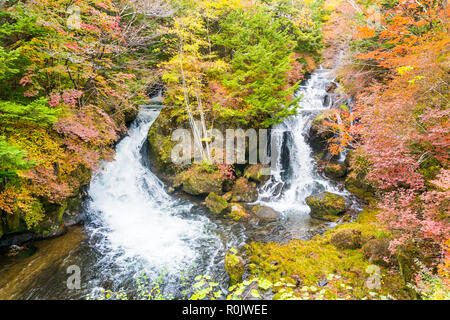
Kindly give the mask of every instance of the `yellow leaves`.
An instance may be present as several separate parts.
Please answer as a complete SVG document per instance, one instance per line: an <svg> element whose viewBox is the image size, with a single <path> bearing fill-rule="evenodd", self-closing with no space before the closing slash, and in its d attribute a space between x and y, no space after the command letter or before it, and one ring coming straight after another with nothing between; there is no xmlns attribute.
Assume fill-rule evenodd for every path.
<svg viewBox="0 0 450 320"><path fill-rule="evenodd" d="M399 67L397 70L398 72L401 76L405 74L405 73L414 69L414 67L410 66L401 66L403 67Z"/></svg>

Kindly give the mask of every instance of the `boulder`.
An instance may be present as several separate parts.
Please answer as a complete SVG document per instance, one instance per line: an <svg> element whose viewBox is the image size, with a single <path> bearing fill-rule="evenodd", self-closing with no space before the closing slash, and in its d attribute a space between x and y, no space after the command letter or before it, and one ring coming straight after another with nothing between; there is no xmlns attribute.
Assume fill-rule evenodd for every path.
<svg viewBox="0 0 450 320"><path fill-rule="evenodd" d="M265 206L256 206L252 208L252 213L262 222L273 222L277 220L278 218L278 213L273 209L269 207Z"/></svg>
<svg viewBox="0 0 450 320"><path fill-rule="evenodd" d="M314 152L326 153L327 148L327 141L335 135L324 123L325 121L332 122L333 113L329 110L326 111L321 113L313 120L309 133L308 141L312 148Z"/></svg>
<svg viewBox="0 0 450 320"><path fill-rule="evenodd" d="M345 165L336 163L338 164L331 164L327 165L324 169L324 172L326 176L332 179L337 179L342 178L346 175L347 169Z"/></svg>
<svg viewBox="0 0 450 320"><path fill-rule="evenodd" d="M310 215L314 218L330 221L334 221L338 219L340 215L344 214L346 210L346 202L344 197L339 195L328 192L324 192L319 194L313 195L306 198L306 203L311 209Z"/></svg>
<svg viewBox="0 0 450 320"><path fill-rule="evenodd" d="M222 180L219 173L215 172L212 173L197 171L184 175L182 178L182 187L183 191L189 194L197 196L198 195L204 195L208 194L212 192L221 196L222 192Z"/></svg>
<svg viewBox="0 0 450 320"><path fill-rule="evenodd" d="M264 170L265 171L269 169L270 170L268 165L260 164L255 164L248 166L244 171L244 177L250 180L254 181L258 183L265 183L270 177L270 175L265 174Z"/></svg>
<svg viewBox="0 0 450 320"><path fill-rule="evenodd" d="M256 188L256 183L252 182L250 182L244 177L240 177L242 178L237 179L232 189L232 194L233 196L232 201L237 202L253 202L257 200L258 196L258 194Z"/></svg>
<svg viewBox="0 0 450 320"><path fill-rule="evenodd" d="M228 206L228 202L220 196L219 196L213 192L211 192L205 200L206 207L212 212L216 214L221 214Z"/></svg>
<svg viewBox="0 0 450 320"><path fill-rule="evenodd" d="M372 239L367 242L362 248L365 258L370 262L382 266L388 266L388 263L383 259L391 257L391 253L389 250L389 239Z"/></svg>
<svg viewBox="0 0 450 320"><path fill-rule="evenodd" d="M236 221L247 220L249 216L249 215L245 210L242 205L241 205L237 203L233 203L229 204L228 208L230 212L228 215L228 217Z"/></svg>
<svg viewBox="0 0 450 320"><path fill-rule="evenodd" d="M345 230L336 231L331 238L331 243L336 247L340 249L356 249L361 248L362 243L361 232L362 231L351 229L343 229Z"/></svg>
<svg viewBox="0 0 450 320"><path fill-rule="evenodd" d="M244 273L245 269L245 263L242 257L230 252L228 252L225 256L225 268L230 277L231 283L231 284L235 284L240 282Z"/></svg>

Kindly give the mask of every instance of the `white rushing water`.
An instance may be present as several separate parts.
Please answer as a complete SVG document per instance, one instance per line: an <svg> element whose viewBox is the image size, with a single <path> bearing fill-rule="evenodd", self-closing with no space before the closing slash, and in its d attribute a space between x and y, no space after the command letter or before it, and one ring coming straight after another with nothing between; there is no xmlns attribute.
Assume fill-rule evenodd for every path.
<svg viewBox="0 0 450 320"><path fill-rule="evenodd" d="M276 169L272 171L272 177L265 185L260 188L260 195L258 203L269 206L289 217L294 217L307 223L310 210L305 201L307 197L316 192L327 191L341 193L326 179L317 174L314 165L311 148L307 142L307 137L312 121L321 111L330 108L332 102L330 98L326 99L327 95L326 87L333 81L332 70L320 69L314 73L298 91L297 94L302 96L299 107L299 114L277 126L273 130L278 158L276 165Z"/></svg>
<svg viewBox="0 0 450 320"><path fill-rule="evenodd" d="M95 247L100 254L99 266L108 276L119 283L125 278L144 272L154 278L164 273L176 283L183 272L191 271L195 264L201 264L198 271L210 272L215 267L215 260L224 255L227 244L240 243L244 240L230 233L226 243L220 238L221 229L200 212L192 213L193 203L176 199L166 193L163 183L152 173L143 160L146 156L143 150L149 128L158 115L158 111L142 108L137 119L132 125L127 136L117 145L115 160L105 164L91 183L89 193L91 200L89 204L89 214L92 221L87 227Z"/></svg>

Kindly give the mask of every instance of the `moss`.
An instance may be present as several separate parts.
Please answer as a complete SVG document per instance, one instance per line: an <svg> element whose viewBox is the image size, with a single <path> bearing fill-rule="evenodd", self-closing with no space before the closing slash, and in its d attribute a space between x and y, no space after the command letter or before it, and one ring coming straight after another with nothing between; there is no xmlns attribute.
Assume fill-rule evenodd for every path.
<svg viewBox="0 0 450 320"><path fill-rule="evenodd" d="M328 177L333 178L335 179L344 177L346 175L347 169L344 165L340 164L331 164L327 166L326 166L324 170L325 175Z"/></svg>
<svg viewBox="0 0 450 320"><path fill-rule="evenodd" d="M225 256L225 268L230 277L230 280L232 284L234 284L240 282L244 273L245 269L245 265L244 261L241 257L234 254L230 252L228 252Z"/></svg>
<svg viewBox="0 0 450 320"><path fill-rule="evenodd" d="M380 232L378 227L372 224L378 211L366 209L355 222L340 225L336 228L328 230L323 236L318 235L310 240L292 240L287 243L264 243L254 242L246 246L249 259L249 272L257 276L266 278L275 283L283 279L294 284L300 292L301 286L318 286L319 282L327 279L330 274L338 275L349 289L347 287L345 294L350 294L350 298L340 292L341 288L334 288L330 285L326 285L322 288L326 291L326 298L349 298L360 299L369 295L370 290L365 283L369 276L365 269L372 263L365 259L363 250L359 248L338 248L331 243L331 239L344 230L353 230L352 233L357 234L361 245L366 240L387 236ZM382 284L378 294L390 294L398 298L406 298L407 294L398 273L388 274L388 269L382 266Z"/></svg>
<svg viewBox="0 0 450 320"><path fill-rule="evenodd" d="M229 217L235 221L239 221L248 219L249 216L243 207L239 204L235 203L231 203L228 208L230 209L230 213L228 214L228 218Z"/></svg>
<svg viewBox="0 0 450 320"><path fill-rule="evenodd" d="M331 218L334 219L335 217L345 213L346 207L346 202L344 197L328 192L323 192L323 193L307 197L306 200L307 205L311 208L311 216L315 218L322 219L326 220Z"/></svg>
<svg viewBox="0 0 450 320"><path fill-rule="evenodd" d="M347 177L345 181L345 186L348 191L354 194L360 198L367 201L372 204L376 202L374 194L374 190L372 186L363 178L358 176L355 172L351 172Z"/></svg>
<svg viewBox="0 0 450 320"><path fill-rule="evenodd" d="M345 230L340 230L334 233L331 238L331 243L336 247L340 249L356 249L361 248L362 244L361 232L360 230L352 229L343 229Z"/></svg>
<svg viewBox="0 0 450 320"><path fill-rule="evenodd" d="M259 164L255 164L247 167L244 171L244 177L250 180L254 181L258 183L263 183L267 181L269 179L270 175L263 174L263 170L268 169L268 165Z"/></svg>
<svg viewBox="0 0 450 320"><path fill-rule="evenodd" d="M252 202L257 200L257 196L258 196L256 188L256 184L254 182L250 182L244 177L240 177L242 178L237 179L232 189L233 199L234 202Z"/></svg>
<svg viewBox="0 0 450 320"><path fill-rule="evenodd" d="M198 195L204 195L208 194L212 192L221 196L222 192L222 186L223 182L221 177L220 172L216 171L212 172L208 172L203 170L198 166L192 168L187 171L181 173L176 176L174 186L178 187L182 185L183 191L189 194L197 196Z"/></svg>
<svg viewBox="0 0 450 320"><path fill-rule="evenodd" d="M206 205L210 211L216 214L221 214L228 206L228 202L224 199L213 192L211 192L205 200L206 204Z"/></svg>

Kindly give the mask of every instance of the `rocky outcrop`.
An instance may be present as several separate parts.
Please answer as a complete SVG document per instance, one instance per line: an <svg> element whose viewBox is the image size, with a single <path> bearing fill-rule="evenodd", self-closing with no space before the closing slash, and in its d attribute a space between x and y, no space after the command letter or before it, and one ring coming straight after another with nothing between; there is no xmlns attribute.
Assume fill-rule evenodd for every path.
<svg viewBox="0 0 450 320"><path fill-rule="evenodd" d="M236 251L234 250L233 249L234 253L229 251L225 256L225 268L230 278L231 284L235 284L241 281L245 270L245 263L242 257L238 256Z"/></svg>
<svg viewBox="0 0 450 320"><path fill-rule="evenodd" d="M260 183L265 183L270 177L265 171L269 169L269 165L259 164L252 164L254 165L249 165L244 171L244 177L255 182Z"/></svg>
<svg viewBox="0 0 450 320"><path fill-rule="evenodd" d="M346 166L344 164L336 163L334 164L328 164L324 169L324 174L328 177L332 179L339 179L345 177L347 170Z"/></svg>
<svg viewBox="0 0 450 320"><path fill-rule="evenodd" d="M235 221L244 221L248 219L249 217L249 215L241 204L235 203L231 203L228 207L229 212L228 217Z"/></svg>
<svg viewBox="0 0 450 320"><path fill-rule="evenodd" d="M323 123L327 121L332 122L333 113L329 109L319 114L312 122L308 138L308 142L310 145L318 160L327 158L328 150L328 140L334 136L334 133Z"/></svg>
<svg viewBox="0 0 450 320"><path fill-rule="evenodd" d="M266 223L273 222L277 220L278 220L278 213L273 209L269 207L265 206L256 206L252 208L252 214L262 222L268 222Z"/></svg>
<svg viewBox="0 0 450 320"><path fill-rule="evenodd" d="M229 204L228 204L227 200L226 200L220 196L219 196L213 192L211 192L205 200L206 207L212 212L216 214L221 214L227 208Z"/></svg>
<svg viewBox="0 0 450 320"><path fill-rule="evenodd" d="M369 262L383 266L387 266L388 264L386 260L391 256L389 249L389 239L372 239L367 242L362 248L365 257Z"/></svg>
<svg viewBox="0 0 450 320"><path fill-rule="evenodd" d="M222 195L222 180L219 172L210 172L204 171L198 168L192 168L192 169L181 173L176 176L174 180L174 187L178 188L182 187L182 190L188 194L196 196L209 195L211 192L217 195Z"/></svg>
<svg viewBox="0 0 450 320"><path fill-rule="evenodd" d="M244 177L240 177L242 178L237 179L232 189L232 196L233 194L232 201L235 202L253 202L257 200L258 196L257 190L256 187L256 183L248 181L248 179Z"/></svg>
<svg viewBox="0 0 450 320"><path fill-rule="evenodd" d="M356 249L361 248L362 243L361 232L360 230L350 229L345 229L337 232L332 236L330 242L336 247L340 249Z"/></svg>
<svg viewBox="0 0 450 320"><path fill-rule="evenodd" d="M344 214L346 210L346 201L344 197L339 195L328 192L324 192L319 194L313 195L306 198L306 203L311 209L310 215L314 218L330 221L336 221L340 215Z"/></svg>

